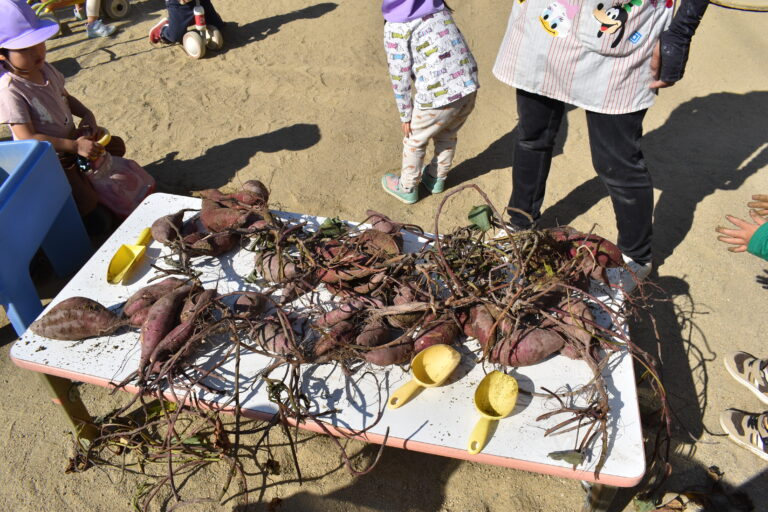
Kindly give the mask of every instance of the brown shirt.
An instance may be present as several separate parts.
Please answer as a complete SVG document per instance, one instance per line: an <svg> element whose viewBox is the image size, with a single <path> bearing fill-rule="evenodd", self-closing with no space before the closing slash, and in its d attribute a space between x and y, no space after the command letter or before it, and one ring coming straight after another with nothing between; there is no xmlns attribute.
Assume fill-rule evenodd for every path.
<svg viewBox="0 0 768 512"><path fill-rule="evenodd" d="M74 138L75 126L72 113L67 100L64 84L64 76L50 64L46 62L43 67L42 72L45 80L44 84L38 84L10 72L5 73L0 79L0 123L12 125L17 124L31 123L35 131L45 135L62 138Z"/></svg>

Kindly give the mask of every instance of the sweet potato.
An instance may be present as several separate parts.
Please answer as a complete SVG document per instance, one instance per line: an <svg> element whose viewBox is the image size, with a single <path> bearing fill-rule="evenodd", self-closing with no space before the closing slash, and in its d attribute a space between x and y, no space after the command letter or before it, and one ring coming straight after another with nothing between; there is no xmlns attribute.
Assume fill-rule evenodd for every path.
<svg viewBox="0 0 768 512"><path fill-rule="evenodd" d="M244 291L246 292L241 292L234 305L234 310L236 314L246 317L255 317L263 313L269 303L269 298L265 295L261 293L253 291Z"/></svg>
<svg viewBox="0 0 768 512"><path fill-rule="evenodd" d="M172 214L161 217L155 220L151 226L151 231L153 239L164 245L168 245L179 239L183 226L183 221L184 209Z"/></svg>
<svg viewBox="0 0 768 512"><path fill-rule="evenodd" d="M243 185L243 190L255 194L260 197L264 204L267 204L269 199L269 190L261 181L257 180L247 180Z"/></svg>
<svg viewBox="0 0 768 512"><path fill-rule="evenodd" d="M365 304L361 301L356 299L352 299L348 301L341 303L338 307L326 312L322 314L313 322L316 327L321 328L328 328L342 321L349 320L363 308Z"/></svg>
<svg viewBox="0 0 768 512"><path fill-rule="evenodd" d="M174 277L170 277L161 281L142 288L129 297L123 307L123 314L127 316L132 317L138 311L148 307L164 295L183 285L185 281Z"/></svg>
<svg viewBox="0 0 768 512"><path fill-rule="evenodd" d="M464 335L477 339L481 346L485 349L489 343L495 341L496 333L494 327L496 319L487 305L483 304L476 304L469 310L469 317L464 325Z"/></svg>
<svg viewBox="0 0 768 512"><path fill-rule="evenodd" d="M216 289L203 289L195 293L189 295L184 302L180 314L180 321L183 323L198 314L200 310L208 307L212 302L217 293Z"/></svg>
<svg viewBox="0 0 768 512"><path fill-rule="evenodd" d="M586 303L582 301L571 301L560 305L565 313L561 316L562 324L556 325L556 329L566 338L567 342L561 351L562 354L573 359L581 359L585 351L589 350L595 330L592 324L594 321L594 316Z"/></svg>
<svg viewBox="0 0 768 512"><path fill-rule="evenodd" d="M215 233L242 228L249 224L249 214L232 208L211 208L201 210L200 215L200 223L210 232Z"/></svg>
<svg viewBox="0 0 768 512"><path fill-rule="evenodd" d="M127 323L97 301L84 297L71 297L54 306L42 317L32 323L28 328L34 333L48 338L71 341L110 334Z"/></svg>
<svg viewBox="0 0 768 512"><path fill-rule="evenodd" d="M396 344L384 346L368 351L362 353L363 359L368 362L380 366L387 366L395 364L400 364L408 361L413 351L413 343L409 341L404 341Z"/></svg>
<svg viewBox="0 0 768 512"><path fill-rule="evenodd" d="M268 352L280 355L290 353L293 347L289 338L279 322L272 320L267 320L257 331L257 341L262 348Z"/></svg>
<svg viewBox="0 0 768 512"><path fill-rule="evenodd" d="M235 248L238 244L240 240L240 234L223 232L221 233L215 233L204 237L191 244L189 248L193 255L218 256L227 252Z"/></svg>
<svg viewBox="0 0 768 512"><path fill-rule="evenodd" d="M354 343L357 345L368 347L373 347L381 345L389 341L390 335L390 330L381 319L378 319L365 323L360 332L355 338Z"/></svg>
<svg viewBox="0 0 768 512"><path fill-rule="evenodd" d="M414 353L417 353L435 344L452 344L459 334L459 329L455 322L450 318L438 319L434 326L429 328L424 332L419 334L414 341Z"/></svg>
<svg viewBox="0 0 768 512"><path fill-rule="evenodd" d="M350 343L354 337L354 326L351 322L345 321L340 321L335 324L320 337L316 342L314 346L314 354L317 358L329 352L338 346Z"/></svg>
<svg viewBox="0 0 768 512"><path fill-rule="evenodd" d="M284 282L296 277L297 273L297 269L294 263L290 262L287 258L283 257L282 262L274 252L260 252L255 255L256 268L267 281L279 283Z"/></svg>
<svg viewBox="0 0 768 512"><path fill-rule="evenodd" d="M144 368L149 360L149 358L162 339L171 331L178 321L178 314L184 300L192 290L192 286L188 285L184 285L166 294L159 299L151 306L141 330L141 344L140 369Z"/></svg>
<svg viewBox="0 0 768 512"><path fill-rule="evenodd" d="M536 364L555 352L559 351L564 345L564 340L561 335L551 328L531 327L517 329L496 343L491 353L490 361L508 366L527 366Z"/></svg>
<svg viewBox="0 0 768 512"><path fill-rule="evenodd" d="M423 313L415 312L413 313L404 313L396 315L391 315L387 317L388 321L394 328L405 329L412 327L421 317ZM394 298L393 299L393 305L399 305L408 304L416 301L416 294L412 287L410 287L407 282L398 287Z"/></svg>
<svg viewBox="0 0 768 512"><path fill-rule="evenodd" d="M389 234L393 234L397 233L402 229L402 225L391 220L388 216L369 209L366 213L369 222L374 229Z"/></svg>

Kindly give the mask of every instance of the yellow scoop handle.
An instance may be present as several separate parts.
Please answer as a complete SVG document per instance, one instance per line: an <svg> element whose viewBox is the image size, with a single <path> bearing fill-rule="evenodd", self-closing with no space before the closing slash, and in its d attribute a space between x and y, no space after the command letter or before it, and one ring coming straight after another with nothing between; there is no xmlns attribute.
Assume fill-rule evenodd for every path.
<svg viewBox="0 0 768 512"><path fill-rule="evenodd" d="M492 423L498 420L490 419L482 415L476 424L470 436L468 446L468 452L471 454L475 454L480 453L486 444L489 436Z"/></svg>
<svg viewBox="0 0 768 512"><path fill-rule="evenodd" d="M422 386L415 380L410 381L393 392L388 402L388 407L394 409L398 408L407 402Z"/></svg>
<svg viewBox="0 0 768 512"><path fill-rule="evenodd" d="M152 237L150 228L144 228L141 232L138 238L137 237L136 245L140 245L147 246L150 241Z"/></svg>

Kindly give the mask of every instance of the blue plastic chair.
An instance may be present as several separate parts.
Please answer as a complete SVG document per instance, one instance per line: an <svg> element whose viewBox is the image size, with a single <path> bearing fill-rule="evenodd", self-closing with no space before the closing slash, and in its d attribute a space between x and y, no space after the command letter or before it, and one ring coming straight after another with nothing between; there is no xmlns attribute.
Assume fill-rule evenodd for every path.
<svg viewBox="0 0 768 512"><path fill-rule="evenodd" d="M0 142L0 301L16 332L20 336L39 314L43 308L29 272L30 261L38 249L42 248L58 276L64 276L79 270L93 252L93 248L71 194L71 189L51 143L27 140L23 141Z"/></svg>

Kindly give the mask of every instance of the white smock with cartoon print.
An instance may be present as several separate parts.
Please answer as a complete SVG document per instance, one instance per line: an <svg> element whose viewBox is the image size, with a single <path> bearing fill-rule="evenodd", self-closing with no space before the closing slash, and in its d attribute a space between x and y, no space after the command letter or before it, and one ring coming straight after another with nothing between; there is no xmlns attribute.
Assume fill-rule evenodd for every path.
<svg viewBox="0 0 768 512"><path fill-rule="evenodd" d="M652 80L650 62L654 47L662 31L668 27L674 11L674 0L629 0L613 3L605 0L555 0L514 0L505 36L495 62L493 73L501 81L517 88L600 113L615 114L634 112L652 106L656 95L649 87Z"/></svg>

